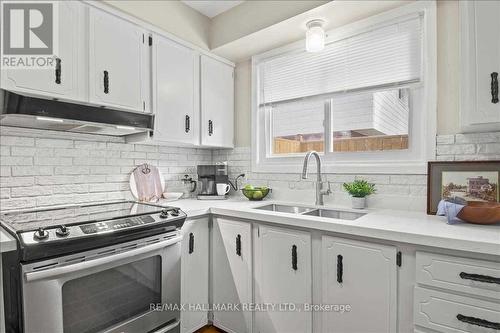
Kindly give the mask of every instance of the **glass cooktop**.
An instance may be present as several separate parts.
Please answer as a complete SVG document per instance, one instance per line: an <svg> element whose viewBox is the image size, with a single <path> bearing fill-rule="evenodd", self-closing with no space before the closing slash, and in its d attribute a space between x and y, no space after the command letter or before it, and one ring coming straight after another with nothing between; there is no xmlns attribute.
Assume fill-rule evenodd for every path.
<svg viewBox="0 0 500 333"><path fill-rule="evenodd" d="M51 208L36 210L4 213L0 215L1 224L6 226L15 232L35 230L41 227L45 228L49 228L53 226L81 224L91 222L108 220L133 216L157 213L168 207L159 206L152 204L148 204L131 201L124 201L115 203L80 205L70 206L59 208Z"/></svg>

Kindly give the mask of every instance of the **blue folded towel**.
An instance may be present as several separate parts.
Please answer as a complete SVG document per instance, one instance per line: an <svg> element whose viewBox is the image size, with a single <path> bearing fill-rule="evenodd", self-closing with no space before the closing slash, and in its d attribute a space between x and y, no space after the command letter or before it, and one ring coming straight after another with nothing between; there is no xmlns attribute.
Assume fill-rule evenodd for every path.
<svg viewBox="0 0 500 333"><path fill-rule="evenodd" d="M443 200L441 200L438 205L437 213L435 214L442 216L446 216L447 218L447 223L450 224L454 224L459 223L464 221L457 217L457 216L463 208L465 205L460 204L449 201Z"/></svg>

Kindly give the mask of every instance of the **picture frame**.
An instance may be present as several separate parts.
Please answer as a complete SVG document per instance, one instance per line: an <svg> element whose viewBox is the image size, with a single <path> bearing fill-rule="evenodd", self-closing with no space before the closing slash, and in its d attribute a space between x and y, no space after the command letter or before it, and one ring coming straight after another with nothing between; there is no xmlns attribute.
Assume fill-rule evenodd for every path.
<svg viewBox="0 0 500 333"><path fill-rule="evenodd" d="M439 201L444 198L457 196L467 201L477 201L500 202L499 184L500 182L500 160L494 160L490 161L436 161L428 162L427 183L427 214L432 215L436 214Z"/></svg>

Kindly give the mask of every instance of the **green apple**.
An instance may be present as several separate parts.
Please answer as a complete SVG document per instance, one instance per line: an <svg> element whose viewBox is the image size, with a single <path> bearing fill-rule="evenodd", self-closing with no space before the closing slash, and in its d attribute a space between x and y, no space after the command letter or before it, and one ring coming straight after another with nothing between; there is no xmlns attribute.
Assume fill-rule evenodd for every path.
<svg viewBox="0 0 500 333"><path fill-rule="evenodd" d="M253 194L253 199L261 199L263 198L263 194L262 191L254 191Z"/></svg>
<svg viewBox="0 0 500 333"><path fill-rule="evenodd" d="M246 190L252 190L255 188L253 186L248 184L249 185L247 185L243 188Z"/></svg>

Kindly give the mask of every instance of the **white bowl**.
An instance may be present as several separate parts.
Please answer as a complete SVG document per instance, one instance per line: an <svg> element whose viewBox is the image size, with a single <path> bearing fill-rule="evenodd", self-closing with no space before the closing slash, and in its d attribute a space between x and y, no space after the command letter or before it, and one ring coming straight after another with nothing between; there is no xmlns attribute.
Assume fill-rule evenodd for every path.
<svg viewBox="0 0 500 333"><path fill-rule="evenodd" d="M181 198L183 194L182 192L164 192L163 194L163 198L168 201L173 201L177 200Z"/></svg>

